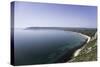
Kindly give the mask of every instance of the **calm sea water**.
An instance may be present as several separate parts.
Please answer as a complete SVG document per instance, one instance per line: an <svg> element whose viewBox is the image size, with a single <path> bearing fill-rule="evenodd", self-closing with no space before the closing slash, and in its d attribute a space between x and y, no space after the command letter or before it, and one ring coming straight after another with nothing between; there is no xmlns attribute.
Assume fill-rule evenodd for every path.
<svg viewBox="0 0 100 67"><path fill-rule="evenodd" d="M65 54L63 53L70 52L69 50L70 50L78 46L82 45L82 43L86 41L86 40L87 39L82 36L74 32L65 31L61 30L52 30L48 29L50 30L45 29L35 30L30 30L16 29L14 33L14 44L15 56L14 54L15 58L15 63L16 65L31 64L37 64L52 63L56 61L61 57L63 57L61 56Z"/></svg>

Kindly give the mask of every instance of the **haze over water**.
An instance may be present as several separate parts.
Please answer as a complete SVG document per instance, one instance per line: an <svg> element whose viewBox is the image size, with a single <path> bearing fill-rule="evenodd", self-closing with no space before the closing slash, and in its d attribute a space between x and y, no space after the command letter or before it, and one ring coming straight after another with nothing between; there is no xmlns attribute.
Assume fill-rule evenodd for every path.
<svg viewBox="0 0 100 67"><path fill-rule="evenodd" d="M62 57L66 54L67 59L68 57L69 59L71 55L69 55L72 51L75 48L80 46L85 42L87 38L86 38L79 34L74 32L60 30L52 29L39 29L25 30L26 28L31 27L60 27L58 28L63 27L80 28L96 28L97 26L97 7L95 6L86 6L76 5L58 4L40 3L22 2L16 1L11 3L12 5L12 25L12 38L15 38L11 40L14 41L14 44L12 44L14 51L14 57L15 65L21 65L34 64L51 63L59 62L58 60L62 59L60 58L66 58L64 57ZM14 37L13 35L14 32Z"/></svg>

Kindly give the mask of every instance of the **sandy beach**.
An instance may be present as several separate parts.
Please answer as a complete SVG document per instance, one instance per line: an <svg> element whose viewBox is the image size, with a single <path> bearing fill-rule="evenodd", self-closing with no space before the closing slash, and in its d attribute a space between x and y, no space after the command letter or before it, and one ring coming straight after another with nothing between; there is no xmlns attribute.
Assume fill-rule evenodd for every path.
<svg viewBox="0 0 100 67"><path fill-rule="evenodd" d="M80 33L77 34L79 34L86 38L87 38L87 40L86 44L82 47L75 51L74 56L74 57L78 56L78 55L83 48L84 48L87 43L89 43L89 42L91 38L91 37L88 36L84 34Z"/></svg>

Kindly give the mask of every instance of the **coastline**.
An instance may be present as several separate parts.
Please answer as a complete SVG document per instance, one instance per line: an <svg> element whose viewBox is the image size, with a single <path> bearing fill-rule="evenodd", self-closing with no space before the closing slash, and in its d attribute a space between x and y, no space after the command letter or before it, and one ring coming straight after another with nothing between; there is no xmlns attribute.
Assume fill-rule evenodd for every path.
<svg viewBox="0 0 100 67"><path fill-rule="evenodd" d="M80 51L84 49L87 43L89 43L91 39L92 38L84 34L80 33L77 34L79 34L86 38L87 38L87 40L85 44L80 48L75 51L73 57L75 57L79 55ZM68 61L69 62L70 62L74 60L74 58Z"/></svg>

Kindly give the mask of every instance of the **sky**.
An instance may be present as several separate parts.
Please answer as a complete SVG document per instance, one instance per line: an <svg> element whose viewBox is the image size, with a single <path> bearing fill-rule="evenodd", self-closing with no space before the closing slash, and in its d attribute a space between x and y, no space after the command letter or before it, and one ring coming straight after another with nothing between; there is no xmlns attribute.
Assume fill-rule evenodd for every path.
<svg viewBox="0 0 100 67"><path fill-rule="evenodd" d="M15 2L14 9L14 24L15 28L19 28L34 27L72 27L87 28L96 28L97 26L97 7L95 6L90 6L76 5L60 4L55 4L45 3L41 3L25 2Z"/></svg>

